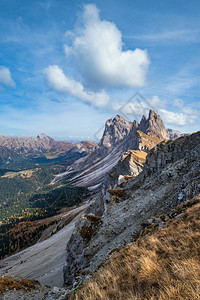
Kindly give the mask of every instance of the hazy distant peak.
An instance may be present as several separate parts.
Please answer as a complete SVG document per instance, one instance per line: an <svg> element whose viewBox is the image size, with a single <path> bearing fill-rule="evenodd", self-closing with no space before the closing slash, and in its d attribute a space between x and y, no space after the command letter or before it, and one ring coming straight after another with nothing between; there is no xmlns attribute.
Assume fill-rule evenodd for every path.
<svg viewBox="0 0 200 300"><path fill-rule="evenodd" d="M38 140L39 139L43 139L46 140L49 139L53 139L44 133L41 133L37 135Z"/></svg>

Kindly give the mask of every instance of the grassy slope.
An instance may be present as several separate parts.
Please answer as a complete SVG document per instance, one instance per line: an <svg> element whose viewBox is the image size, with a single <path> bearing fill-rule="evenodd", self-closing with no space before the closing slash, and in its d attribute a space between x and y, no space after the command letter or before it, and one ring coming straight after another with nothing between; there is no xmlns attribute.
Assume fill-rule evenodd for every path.
<svg viewBox="0 0 200 300"><path fill-rule="evenodd" d="M169 220L162 229L151 234L140 238L133 244L128 245L124 247L117 253L112 256L108 263L99 270L95 276L91 279L82 287L77 290L73 300L106 300L110 299L123 300L176 300L191 300L200 299L200 249L199 245L200 241L200 195L196 197L193 206L187 209L182 216L176 219Z"/></svg>

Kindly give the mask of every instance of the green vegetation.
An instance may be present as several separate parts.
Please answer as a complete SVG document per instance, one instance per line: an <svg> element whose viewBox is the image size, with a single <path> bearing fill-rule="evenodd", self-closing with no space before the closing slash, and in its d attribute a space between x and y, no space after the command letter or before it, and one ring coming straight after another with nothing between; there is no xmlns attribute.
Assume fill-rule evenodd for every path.
<svg viewBox="0 0 200 300"><path fill-rule="evenodd" d="M64 161L63 158L48 159L44 157L34 158L28 160L24 160L10 163L6 165L5 164L0 166L0 237L1 241L0 252L0 258L31 245L37 241L44 229L53 224L49 222L40 224L38 220L46 219L55 215L64 207L68 207L76 205L85 200L88 195L88 191L84 188L75 188L66 183L62 183L62 185L50 185L55 175L65 171L67 166L70 161ZM36 221L37 225L32 224Z"/></svg>

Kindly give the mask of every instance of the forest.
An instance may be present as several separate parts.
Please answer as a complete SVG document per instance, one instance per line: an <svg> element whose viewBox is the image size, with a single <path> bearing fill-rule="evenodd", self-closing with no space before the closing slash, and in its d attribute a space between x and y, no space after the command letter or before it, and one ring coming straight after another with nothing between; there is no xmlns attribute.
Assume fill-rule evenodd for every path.
<svg viewBox="0 0 200 300"><path fill-rule="evenodd" d="M62 183L60 186L49 185L55 175L66 170L66 162L61 163L57 161L48 162L44 159L41 159L40 163L37 162L32 169L24 168L33 165L29 160L26 165L24 161L13 164L0 166L0 239L1 243L0 250L0 258L20 250L35 243L39 238L41 234L48 226L53 224L50 222L40 222L40 220L44 220L58 214L62 208L77 205L83 201L88 197L88 191L84 188L73 187L66 183Z"/></svg>

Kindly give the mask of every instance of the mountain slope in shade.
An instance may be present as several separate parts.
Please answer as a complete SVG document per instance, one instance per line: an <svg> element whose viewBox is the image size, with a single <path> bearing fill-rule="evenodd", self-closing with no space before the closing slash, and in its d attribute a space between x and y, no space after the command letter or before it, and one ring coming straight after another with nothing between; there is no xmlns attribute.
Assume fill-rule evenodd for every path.
<svg viewBox="0 0 200 300"><path fill-rule="evenodd" d="M157 115L154 111L150 110L148 119L144 115L139 123L136 121L130 122L126 120L121 116L116 116L112 121L111 119L106 122L105 128L102 139L99 144L91 154L77 161L73 165L68 168L66 172L57 175L52 183L62 180L68 181L71 185L89 187L100 185L103 182L106 172L109 172L117 163L125 152L130 149L135 150L140 150L147 152L157 144L165 139L169 139L169 137L163 122L159 115Z"/></svg>

